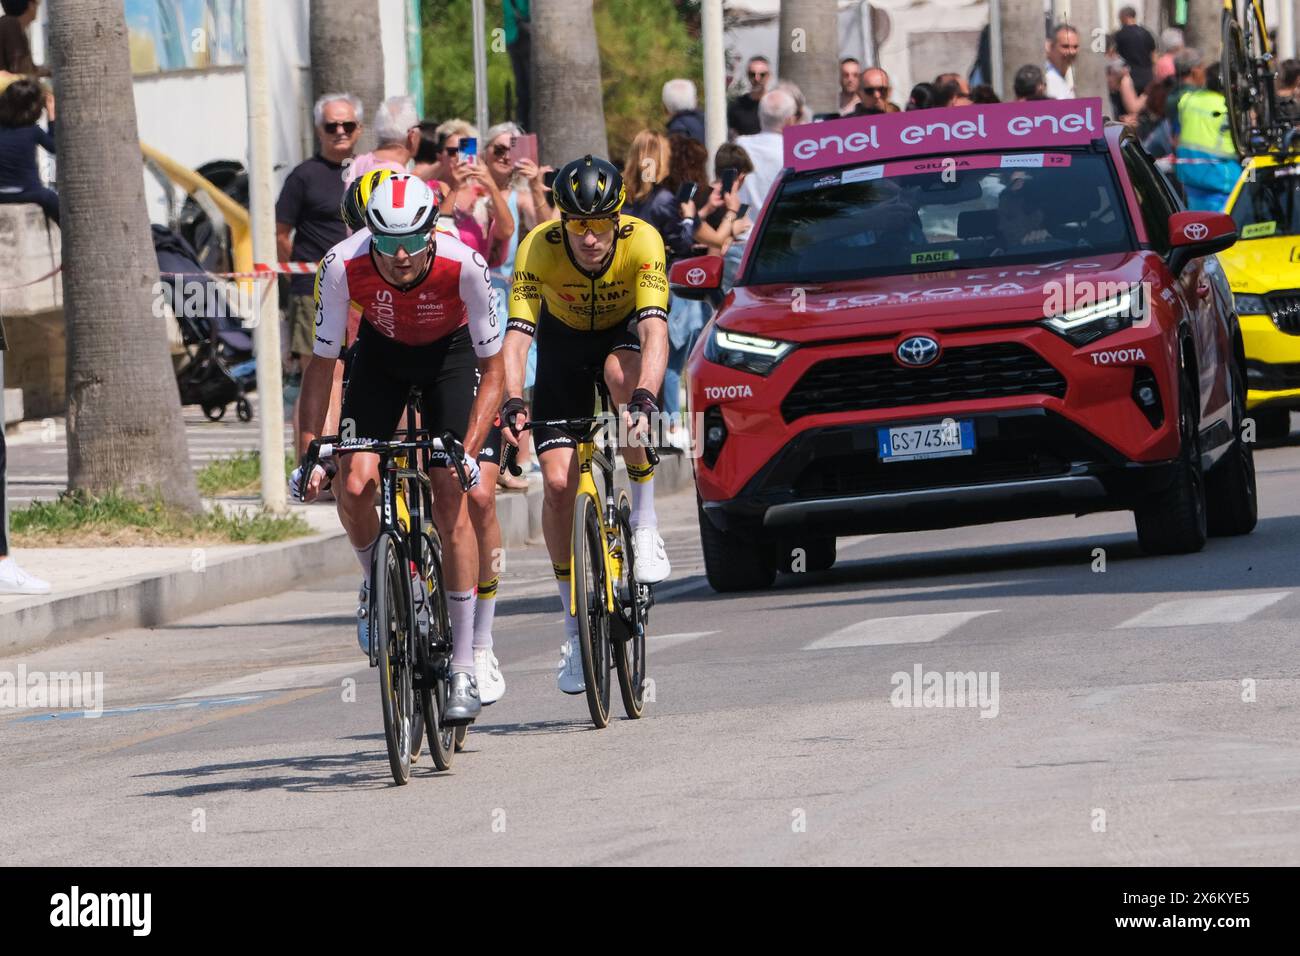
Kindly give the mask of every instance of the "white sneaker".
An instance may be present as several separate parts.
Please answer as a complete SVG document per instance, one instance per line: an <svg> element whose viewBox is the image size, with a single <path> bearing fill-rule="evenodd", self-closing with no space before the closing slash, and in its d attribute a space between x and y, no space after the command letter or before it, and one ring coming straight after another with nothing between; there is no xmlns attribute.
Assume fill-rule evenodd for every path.
<svg viewBox="0 0 1300 956"><path fill-rule="evenodd" d="M563 657L558 666L557 681L558 687L564 694L580 694L585 692L585 683L581 658L580 639L576 636L566 641L561 650Z"/></svg>
<svg viewBox="0 0 1300 956"><path fill-rule="evenodd" d="M483 705L490 705L502 697L505 690L505 682L494 653L488 649L475 649L474 654L474 665L480 700Z"/></svg>
<svg viewBox="0 0 1300 956"><path fill-rule="evenodd" d="M633 531L634 571L638 583L655 584L663 581L669 577L671 567L665 551L664 544L655 527L642 526Z"/></svg>
<svg viewBox="0 0 1300 956"><path fill-rule="evenodd" d="M51 588L50 584L25 572L10 556L0 560L0 593L15 594L45 594L50 592Z"/></svg>

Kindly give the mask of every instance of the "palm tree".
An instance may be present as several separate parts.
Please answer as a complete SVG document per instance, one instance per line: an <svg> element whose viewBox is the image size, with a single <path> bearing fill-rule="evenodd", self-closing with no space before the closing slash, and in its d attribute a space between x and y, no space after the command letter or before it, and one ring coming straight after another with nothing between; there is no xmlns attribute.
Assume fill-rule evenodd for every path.
<svg viewBox="0 0 1300 956"><path fill-rule="evenodd" d="M68 467L70 488L100 494L115 488L143 498L158 494L168 503L197 511L200 503L189 462L178 389L168 349L165 319L154 309L152 292L158 273L144 197L142 167L130 69L128 37L121 0L60 0L48 9L50 54L60 113L58 131L64 309L67 329Z"/></svg>
<svg viewBox="0 0 1300 956"><path fill-rule="evenodd" d="M1097 3L1076 2L1070 13L1070 22L1079 32L1079 52L1073 64L1075 93L1078 98L1098 97L1103 99L1105 112L1110 112L1105 64L1105 49L1106 25L1099 20Z"/></svg>
<svg viewBox="0 0 1300 956"><path fill-rule="evenodd" d="M588 153L600 156L608 155L599 54L594 23L592 0L534 0L531 7L533 115L539 134L539 149L542 162L555 166Z"/></svg>
<svg viewBox="0 0 1300 956"><path fill-rule="evenodd" d="M1222 48L1221 34L1222 26L1223 4L1203 0L1199 3L1193 2L1187 5L1187 22L1184 29L1186 45L1197 49L1202 54L1202 62L1208 65L1219 60Z"/></svg>
<svg viewBox="0 0 1300 956"><path fill-rule="evenodd" d="M1033 65L1043 68L1046 62L1045 21L1042 4L1023 0L992 0L1000 4L1003 59L1003 98L1008 101L1014 99L1014 76L1022 66Z"/></svg>
<svg viewBox="0 0 1300 956"><path fill-rule="evenodd" d="M837 108L838 75L838 0L783 0L780 9L780 50L778 67L781 79L791 81L799 87L811 112L834 112Z"/></svg>
<svg viewBox="0 0 1300 956"><path fill-rule="evenodd" d="M384 97L384 66L378 0L311 0L309 14L310 55L313 101L324 94L346 92L356 95L363 102L365 127L357 147L358 153L374 148L373 125L377 110Z"/></svg>

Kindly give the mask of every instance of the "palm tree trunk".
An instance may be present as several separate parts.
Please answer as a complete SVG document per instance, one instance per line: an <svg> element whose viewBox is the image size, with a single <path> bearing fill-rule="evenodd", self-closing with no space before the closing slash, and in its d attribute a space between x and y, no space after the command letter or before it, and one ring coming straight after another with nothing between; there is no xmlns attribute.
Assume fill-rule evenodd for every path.
<svg viewBox="0 0 1300 956"><path fill-rule="evenodd" d="M1042 4L1025 0L992 0L1000 3L1003 56L1003 80L1004 100L1014 100L1014 76L1022 66L1031 64L1044 69L1046 61L1045 22Z"/></svg>
<svg viewBox="0 0 1300 956"><path fill-rule="evenodd" d="M1095 0L1073 0L1069 14L1071 24L1079 31L1079 52L1073 64L1075 93L1077 98L1100 97L1104 102L1103 112L1108 115L1111 111L1105 67L1106 24L1100 22L1098 6Z"/></svg>
<svg viewBox="0 0 1300 956"><path fill-rule="evenodd" d="M608 154L599 54L595 29L592 0L534 0L531 7L533 114L538 131L541 162L558 167L569 160L589 153L606 158Z"/></svg>
<svg viewBox="0 0 1300 956"><path fill-rule="evenodd" d="M326 93L352 93L361 99L364 109L364 129L356 147L359 153L375 148L373 126L377 110L384 97L384 66L378 0L311 0L309 14L310 53L313 102Z"/></svg>
<svg viewBox="0 0 1300 956"><path fill-rule="evenodd" d="M1220 59L1222 44L1221 34L1222 24L1223 4L1212 0L1192 0L1187 7L1187 23L1184 30L1186 46L1195 48L1201 53L1203 64L1208 65Z"/></svg>
<svg viewBox="0 0 1300 956"><path fill-rule="evenodd" d="M797 85L813 113L837 111L838 71L838 0L783 0L780 9L780 44L779 65L780 79Z"/></svg>
<svg viewBox="0 0 1300 956"><path fill-rule="evenodd" d="M200 502L189 463L183 419L162 310L155 311L152 291L159 277L145 202L124 9L121 0L60 0L49 8L50 57L60 114L57 132L65 320L67 328L68 454L69 487L99 494L115 488L143 498L159 493L166 502L197 511Z"/></svg>

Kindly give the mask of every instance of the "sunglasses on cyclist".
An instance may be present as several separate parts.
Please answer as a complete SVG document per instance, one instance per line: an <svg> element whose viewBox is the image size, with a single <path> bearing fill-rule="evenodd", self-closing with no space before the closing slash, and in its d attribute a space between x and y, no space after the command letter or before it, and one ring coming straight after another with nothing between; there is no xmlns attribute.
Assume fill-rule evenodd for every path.
<svg viewBox="0 0 1300 956"><path fill-rule="evenodd" d="M409 255L414 256L426 250L430 240L430 233L425 232L401 236L395 236L372 234L372 244L376 252L386 257L395 257L399 250L405 250Z"/></svg>
<svg viewBox="0 0 1300 956"><path fill-rule="evenodd" d="M330 134L336 134L341 131L350 136L358 127L358 123L354 121L347 121L345 122L327 122L322 124L325 131Z"/></svg>
<svg viewBox="0 0 1300 956"><path fill-rule="evenodd" d="M617 223L617 217L605 217L601 218L564 218L564 227L570 234L580 237L589 231L599 235L606 233L613 229Z"/></svg>

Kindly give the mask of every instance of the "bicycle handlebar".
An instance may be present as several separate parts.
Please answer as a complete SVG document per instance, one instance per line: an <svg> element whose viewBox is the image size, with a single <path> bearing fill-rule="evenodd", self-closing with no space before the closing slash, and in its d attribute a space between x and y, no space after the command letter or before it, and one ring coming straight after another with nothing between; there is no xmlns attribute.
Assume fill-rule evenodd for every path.
<svg viewBox="0 0 1300 956"><path fill-rule="evenodd" d="M538 427L547 427L572 433L586 430L584 440L590 440L598 429L592 426L608 424L610 416L565 419L526 421L519 430L526 430ZM649 463L653 466L659 465L660 458L653 446L648 443L637 446L644 449Z"/></svg>
<svg viewBox="0 0 1300 956"><path fill-rule="evenodd" d="M310 443L303 462L305 475L309 475L319 461L341 455L361 452L386 455L405 450L425 450L444 453L456 473L463 492L469 491L469 482L464 463L465 455L464 445L449 432L444 432L441 436L427 439L381 441L370 439L356 439L340 443L335 435L328 440L319 438Z"/></svg>

